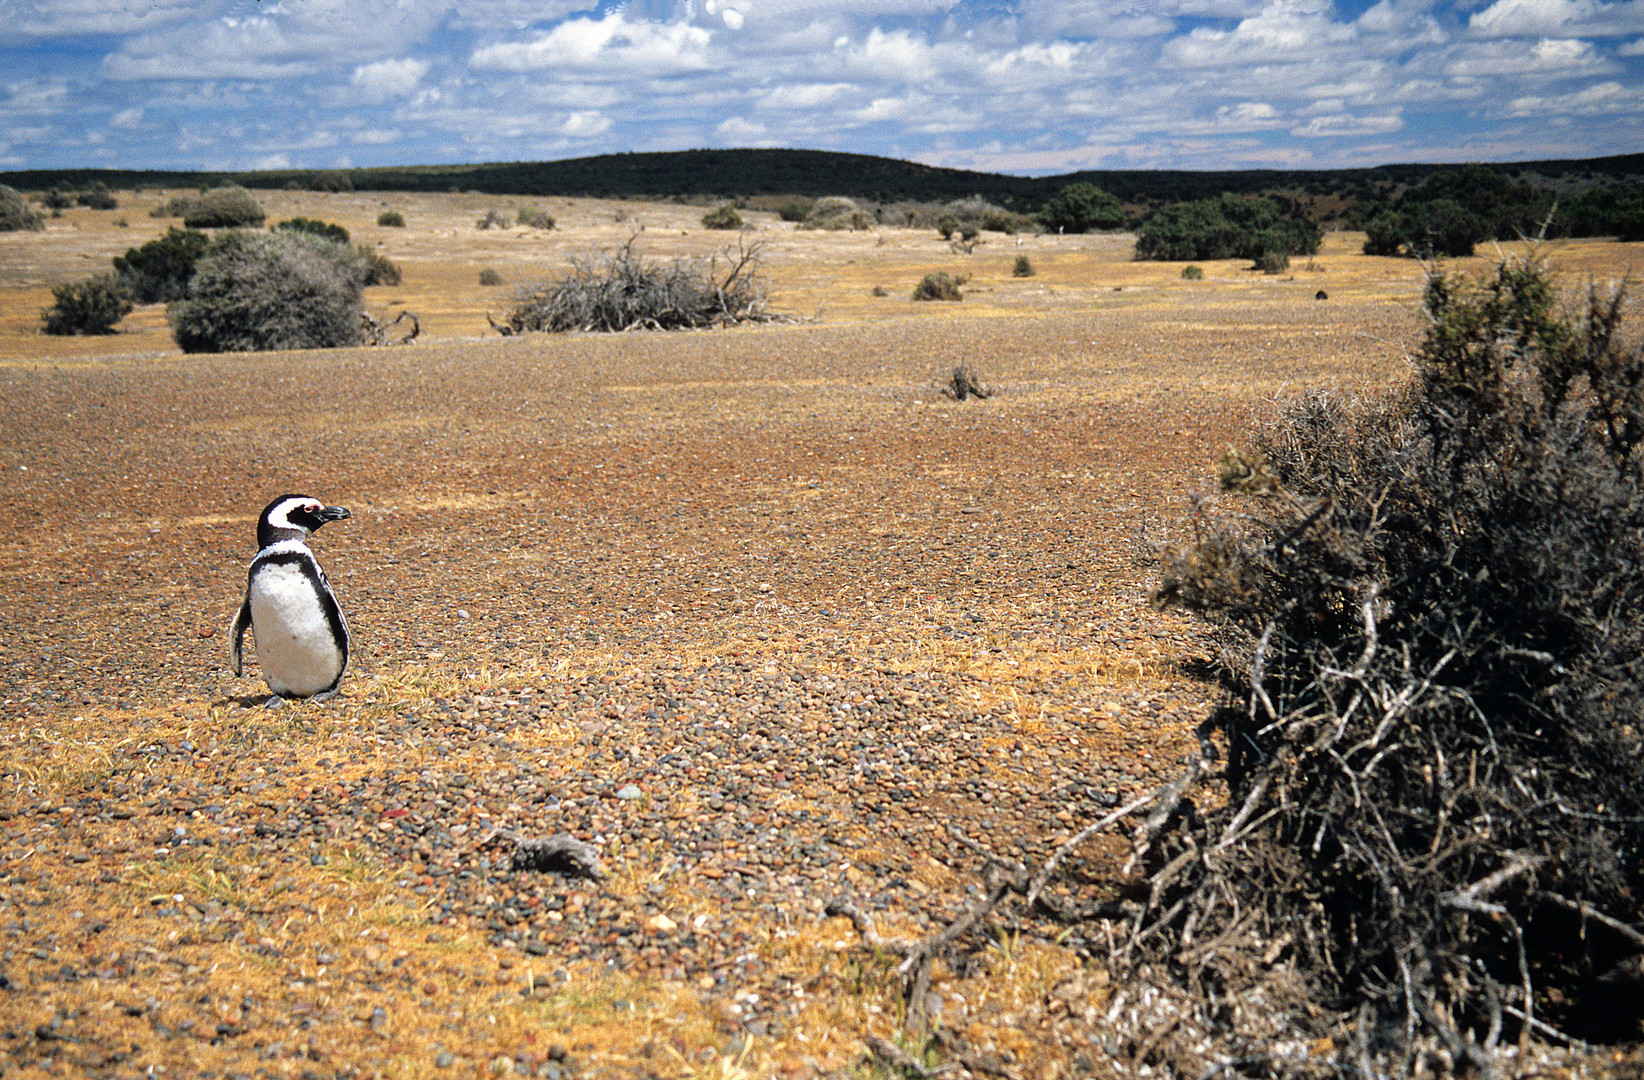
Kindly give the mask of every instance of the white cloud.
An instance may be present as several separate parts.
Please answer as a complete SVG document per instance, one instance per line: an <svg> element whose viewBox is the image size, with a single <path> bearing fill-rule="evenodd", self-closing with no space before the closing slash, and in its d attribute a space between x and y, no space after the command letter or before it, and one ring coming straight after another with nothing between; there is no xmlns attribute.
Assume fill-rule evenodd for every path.
<svg viewBox="0 0 1644 1080"><path fill-rule="evenodd" d="M1305 124L1290 129L1290 133L1299 137L1310 138L1328 137L1335 138L1388 134L1403 129L1403 120L1395 115L1373 116L1355 116L1342 113L1331 115L1314 117Z"/></svg>
<svg viewBox="0 0 1644 1080"><path fill-rule="evenodd" d="M629 23L619 11L597 20L578 17L568 20L527 42L502 42L477 49L470 60L475 69L518 72L599 68L614 76L634 77L700 69L708 65L707 51L712 37L707 31L684 23L663 24L647 22Z"/></svg>
<svg viewBox="0 0 1644 1080"><path fill-rule="evenodd" d="M1611 66L1588 41L1573 39L1545 39L1529 42L1518 39L1504 39L1475 45L1459 52L1446 67L1446 73L1456 77L1474 78L1544 76L1571 77L1583 74L1595 74L1611 70Z"/></svg>
<svg viewBox="0 0 1644 1080"><path fill-rule="evenodd" d="M384 59L354 68L350 81L366 101L380 102L404 98L413 92L429 69L429 64L421 59Z"/></svg>
<svg viewBox="0 0 1644 1080"><path fill-rule="evenodd" d="M1593 116L1637 112L1644 108L1644 89L1625 86L1617 82L1605 82L1566 94L1553 96L1528 96L1517 98L1508 103L1507 112L1515 116Z"/></svg>
<svg viewBox="0 0 1644 1080"><path fill-rule="evenodd" d="M716 126L715 133L722 139L734 144L742 143L747 144L756 143L765 138L767 132L766 125L738 116L726 119Z"/></svg>
<svg viewBox="0 0 1644 1080"><path fill-rule="evenodd" d="M1626 57L1644 56L1644 38L1639 38L1620 46L1617 51L1618 55Z"/></svg>
<svg viewBox="0 0 1644 1080"><path fill-rule="evenodd" d="M1470 31L1483 37L1612 36L1644 31L1644 0L1622 0L1608 4L1600 0L1497 0L1487 8L1470 16L1468 26Z"/></svg>
<svg viewBox="0 0 1644 1080"><path fill-rule="evenodd" d="M0 9L0 42L11 36L27 38L48 38L89 35L123 35L152 30L171 23L196 22L202 17L202 6L208 11L222 3L204 5L186 0L22 0L8 0Z"/></svg>
<svg viewBox="0 0 1644 1080"><path fill-rule="evenodd" d="M1232 31L1198 27L1184 36L1171 39L1162 51L1166 58L1183 67L1210 67L1247 66L1254 63L1295 63L1323 51L1353 42L1355 35L1351 27L1331 20L1329 6L1319 0L1277 0L1259 14L1240 21Z"/></svg>
<svg viewBox="0 0 1644 1080"><path fill-rule="evenodd" d="M841 82L825 83L813 83L775 86L757 93L757 102L762 109L806 111L833 106L853 89L853 84Z"/></svg>

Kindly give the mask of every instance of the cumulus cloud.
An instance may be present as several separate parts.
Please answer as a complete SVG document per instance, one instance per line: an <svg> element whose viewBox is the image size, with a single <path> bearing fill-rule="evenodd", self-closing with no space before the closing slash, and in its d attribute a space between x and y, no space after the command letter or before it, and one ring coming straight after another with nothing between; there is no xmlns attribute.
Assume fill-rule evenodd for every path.
<svg viewBox="0 0 1644 1080"><path fill-rule="evenodd" d="M1549 96L1527 96L1514 99L1507 105L1508 114L1516 116L1582 116L1586 117L1624 113L1636 113L1644 108L1644 89L1626 86L1614 81L1598 84L1565 94Z"/></svg>
<svg viewBox="0 0 1644 1080"><path fill-rule="evenodd" d="M1598 0L1497 0L1488 7L1472 15L1468 23L1469 31L1484 37L1613 36L1644 31L1644 0L1620 0L1611 4Z"/></svg>
<svg viewBox="0 0 1644 1080"><path fill-rule="evenodd" d="M358 90L365 100L378 102L403 98L415 90L429 69L428 62L415 59L386 59L358 66L354 69L350 82Z"/></svg>
<svg viewBox="0 0 1644 1080"><path fill-rule="evenodd" d="M1402 129L1403 121L1398 115L1368 116L1357 116L1342 113L1315 117L1305 124L1290 129L1290 134L1306 138L1338 138L1388 134Z"/></svg>
<svg viewBox="0 0 1644 1080"><path fill-rule="evenodd" d="M1479 44L1459 52L1446 68L1450 75L1471 78L1482 78L1502 76L1540 76L1569 77L1611 70L1611 66L1588 41L1573 39L1541 39L1533 42L1519 39L1506 39Z"/></svg>
<svg viewBox="0 0 1644 1080"><path fill-rule="evenodd" d="M517 72L601 68L613 76L636 76L704 68L708 63L709 32L685 23L660 24L649 22L631 23L618 11L599 19L571 18L525 42L499 42L476 50L470 61L475 69Z"/></svg>
<svg viewBox="0 0 1644 1080"><path fill-rule="evenodd" d="M1185 67L1219 67L1291 62L1351 42L1355 36L1352 27L1332 20L1330 6L1320 0L1278 0L1259 14L1243 19L1230 31L1201 27L1168 42L1163 53L1167 58Z"/></svg>

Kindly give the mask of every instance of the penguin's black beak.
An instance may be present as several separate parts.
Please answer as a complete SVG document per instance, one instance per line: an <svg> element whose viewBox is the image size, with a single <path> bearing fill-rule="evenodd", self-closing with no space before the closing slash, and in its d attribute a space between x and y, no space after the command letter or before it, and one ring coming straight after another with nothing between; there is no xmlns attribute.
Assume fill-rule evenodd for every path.
<svg viewBox="0 0 1644 1080"><path fill-rule="evenodd" d="M318 513L319 518L324 522L343 520L351 517L351 513L346 507L336 506L328 506L322 508Z"/></svg>

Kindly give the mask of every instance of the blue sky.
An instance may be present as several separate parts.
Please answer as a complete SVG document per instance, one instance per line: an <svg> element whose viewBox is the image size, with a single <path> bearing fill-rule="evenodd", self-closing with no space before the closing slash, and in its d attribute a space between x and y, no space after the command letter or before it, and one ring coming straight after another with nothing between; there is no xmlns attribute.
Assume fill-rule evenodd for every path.
<svg viewBox="0 0 1644 1080"><path fill-rule="evenodd" d="M241 169L546 160L612 152L721 147L791 147L868 153L951 167L1036 176L1085 169L1347 168L1395 162L1505 161L1598 156L1644 150L1644 0L1167 0L626 0L0 0L0 169L71 167Z"/></svg>

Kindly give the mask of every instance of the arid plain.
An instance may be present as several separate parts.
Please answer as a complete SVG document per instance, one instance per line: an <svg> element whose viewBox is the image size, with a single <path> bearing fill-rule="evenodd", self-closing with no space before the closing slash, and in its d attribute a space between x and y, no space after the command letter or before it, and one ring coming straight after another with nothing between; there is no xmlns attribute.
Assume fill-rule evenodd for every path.
<svg viewBox="0 0 1644 1080"><path fill-rule="evenodd" d="M884 1076L872 1036L983 1074L1029 1078L1123 1074L1129 1059L1106 1036L1100 939L1014 911L973 932L978 963L937 975L928 1009L952 1038L945 1050L906 1043L895 964L823 908L841 896L872 912L887 937L933 934L973 898L990 857L1037 866L1086 823L1171 773L1217 696L1193 621L1148 607L1153 551L1179 535L1222 450L1287 394L1322 387L1367 394L1400 378L1420 333L1421 265L1360 255L1361 234L1338 233L1278 277L1227 261L1185 281L1181 264L1131 262L1129 236L997 236L965 256L928 231L804 232L764 211L744 211L779 323L699 333L498 337L487 325L517 287L632 240L646 259L711 258L740 239L700 227L705 206L457 195L260 193L271 222L298 215L338 223L401 267L403 284L367 290L373 315L417 314L422 337L403 347L185 357L172 345L162 307L139 308L110 337L51 338L37 332L53 283L86 278L173 223L148 216L164 195L146 191L110 211L70 210L39 233L0 235L0 1066L30 1076ZM313 540L354 628L355 659L337 700L265 709L255 667L233 679L225 642L262 505L283 492L306 492L354 511ZM502 837L573 836L598 848L604 881L508 868ZM1579 241L1546 250L1572 288L1625 276L1644 246ZM1114 889L1121 848L1109 838L1074 853L1054 887L1074 895ZM913 285L933 269L967 277L960 302L911 302ZM556 229L476 229L488 209L546 211ZM951 400L940 389L961 362L997 391L989 399ZM1451 269L1483 271L1495 251Z"/></svg>

